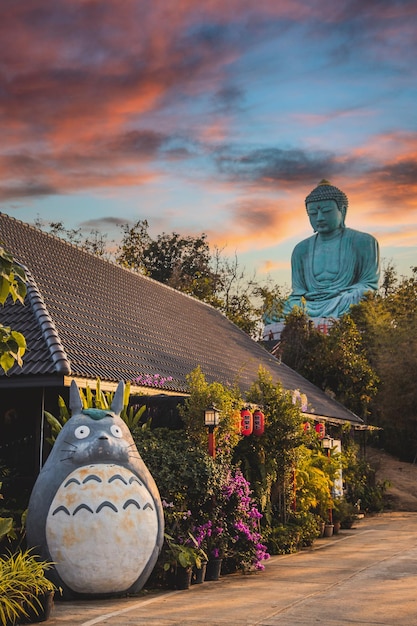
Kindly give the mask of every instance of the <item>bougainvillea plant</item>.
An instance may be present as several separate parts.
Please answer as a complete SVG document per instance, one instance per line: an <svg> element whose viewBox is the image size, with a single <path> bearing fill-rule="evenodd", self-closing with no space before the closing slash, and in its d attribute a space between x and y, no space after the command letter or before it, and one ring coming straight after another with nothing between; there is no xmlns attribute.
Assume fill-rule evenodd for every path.
<svg viewBox="0 0 417 626"><path fill-rule="evenodd" d="M171 376L166 377L157 373L155 374L141 374L131 382L141 385L151 387L163 387L167 382L171 382L174 378Z"/></svg>

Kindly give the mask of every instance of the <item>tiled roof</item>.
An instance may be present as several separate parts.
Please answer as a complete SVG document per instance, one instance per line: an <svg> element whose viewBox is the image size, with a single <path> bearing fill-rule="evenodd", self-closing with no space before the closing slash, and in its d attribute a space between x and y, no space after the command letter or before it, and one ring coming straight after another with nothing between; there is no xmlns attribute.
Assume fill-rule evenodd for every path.
<svg viewBox="0 0 417 626"><path fill-rule="evenodd" d="M4 386L7 380L16 384L17 379L57 375L113 382L132 380L140 375L157 374L174 379L164 385L164 389L183 393L187 391L186 376L199 365L209 382L236 383L245 391L255 379L261 365L288 390L297 389L306 394L313 414L362 424L359 418L279 361L214 308L167 286L95 256L61 239L0 213L0 239L6 248L29 272L28 296L24 306L8 302L0 311L0 321L24 333L28 344L22 368L15 366L7 378L1 375L0 384Z"/></svg>

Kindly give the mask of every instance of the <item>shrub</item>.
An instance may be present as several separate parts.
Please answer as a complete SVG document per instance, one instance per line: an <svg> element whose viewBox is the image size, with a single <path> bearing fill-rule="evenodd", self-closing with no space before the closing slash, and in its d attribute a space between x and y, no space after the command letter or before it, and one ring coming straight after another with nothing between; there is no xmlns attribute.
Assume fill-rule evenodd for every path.
<svg viewBox="0 0 417 626"><path fill-rule="evenodd" d="M300 542L300 530L294 526L280 524L270 528L266 534L266 540L268 551L273 555L287 554L295 552L298 550Z"/></svg>
<svg viewBox="0 0 417 626"><path fill-rule="evenodd" d="M289 526L299 530L299 543L300 547L306 547L311 546L316 539L320 536L321 517L311 512L301 512L299 513L293 513L289 520Z"/></svg>

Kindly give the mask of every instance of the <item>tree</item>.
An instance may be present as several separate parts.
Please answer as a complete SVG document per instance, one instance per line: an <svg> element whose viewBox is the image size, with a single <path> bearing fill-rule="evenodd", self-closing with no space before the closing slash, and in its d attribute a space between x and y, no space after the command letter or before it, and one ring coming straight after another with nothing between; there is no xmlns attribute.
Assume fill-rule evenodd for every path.
<svg viewBox="0 0 417 626"><path fill-rule="evenodd" d="M0 244L0 304L4 305L9 295L13 300L13 302L19 301L23 304L26 293L26 276L23 268L13 260L13 258ZM26 349L26 342L22 334L10 328L0 324L0 367L6 373L12 368L15 363L22 365L22 357Z"/></svg>
<svg viewBox="0 0 417 626"><path fill-rule="evenodd" d="M121 265L143 274L148 274L147 270L143 260L145 255L145 252L149 246L152 240L148 233L149 223L145 220L139 220L131 227L127 224L122 225L123 235L122 241L116 253L116 262Z"/></svg>
<svg viewBox="0 0 417 626"><path fill-rule="evenodd" d="M417 455L417 388L416 383L417 361L417 267L413 267L411 276L398 279L396 274L390 273L390 289L383 289L380 294L368 298L353 308L351 314L361 334L372 367L376 372L381 381L378 393L372 402L371 408L374 423L383 428L379 437L385 448L405 460L414 461Z"/></svg>
<svg viewBox="0 0 417 626"><path fill-rule="evenodd" d="M370 404L377 392L379 379L377 374L370 364L363 342L363 338L352 317L348 315L344 315L335 323L331 327L324 343L326 349L323 356L323 388L332 390L339 401L362 418L367 419Z"/></svg>
<svg viewBox="0 0 417 626"><path fill-rule="evenodd" d="M271 375L267 370L260 368L257 379L250 388L247 397L249 402L261 407L265 415L265 431L262 437L244 437L239 444L235 451L234 458L242 464L242 468L249 480L259 502L267 523L271 524L274 518L280 517L284 523L290 510L292 482L291 471L295 462L297 448L303 443L303 434L302 425L303 417L299 406L293 403L291 393L284 390L280 383L274 383Z"/></svg>
<svg viewBox="0 0 417 626"><path fill-rule="evenodd" d="M182 236L175 232L169 234L163 233L152 239L148 233L149 223L145 220L139 220L132 228L127 224L123 225L124 234L122 242L116 255L116 262L146 275L158 281L203 300L208 301L215 288L216 276L210 267L211 257L207 237L203 232L200 236Z"/></svg>
<svg viewBox="0 0 417 626"><path fill-rule="evenodd" d="M286 317L286 325L281 336L281 357L283 362L312 382L324 391L331 393L336 399L361 417L367 417L369 405L377 390L378 378L370 364L362 336L353 319L348 315L343 316L328 328L328 334L325 334L315 327L304 311L296 308Z"/></svg>
<svg viewBox="0 0 417 626"><path fill-rule="evenodd" d="M82 249L102 258L111 259L111 254L108 249L107 235L102 233L97 228L90 231L89 235L83 234L82 228L76 229L67 229L61 221L55 222L50 222L46 223L38 217L35 221L35 226L38 228L43 229L47 226L50 234L63 238L78 246Z"/></svg>
<svg viewBox="0 0 417 626"><path fill-rule="evenodd" d="M248 279L244 270L240 266L236 256L232 260L223 256L222 251L215 247L212 255L205 232L198 236L182 236L175 232L169 234L163 233L152 239L148 233L149 223L145 220L137 222L132 228L128 224L123 225L124 235L116 257L118 263L142 273L154 279L206 302L218 309L229 319L248 334L255 338L259 338L264 308L269 305L271 294L266 287L260 287L254 278Z"/></svg>
<svg viewBox="0 0 417 626"><path fill-rule="evenodd" d="M323 385L323 377L317 362L322 354L325 341L325 335L317 330L312 322L304 310L295 306L290 314L285 317L285 326L281 334L280 354L284 363L299 373L319 386Z"/></svg>

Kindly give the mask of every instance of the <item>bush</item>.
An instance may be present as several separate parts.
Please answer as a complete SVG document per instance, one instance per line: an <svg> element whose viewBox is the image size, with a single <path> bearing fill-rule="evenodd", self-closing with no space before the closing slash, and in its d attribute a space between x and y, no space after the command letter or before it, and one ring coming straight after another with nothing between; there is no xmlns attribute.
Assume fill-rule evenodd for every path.
<svg viewBox="0 0 417 626"><path fill-rule="evenodd" d="M270 528L266 535L266 541L268 550L271 555L289 554L295 552L299 549L301 532L298 527L280 524Z"/></svg>
<svg viewBox="0 0 417 626"><path fill-rule="evenodd" d="M313 543L320 535L321 517L311 512L301 512L299 513L294 513L289 520L289 525L299 530L299 541L300 547L307 547L312 545Z"/></svg>

